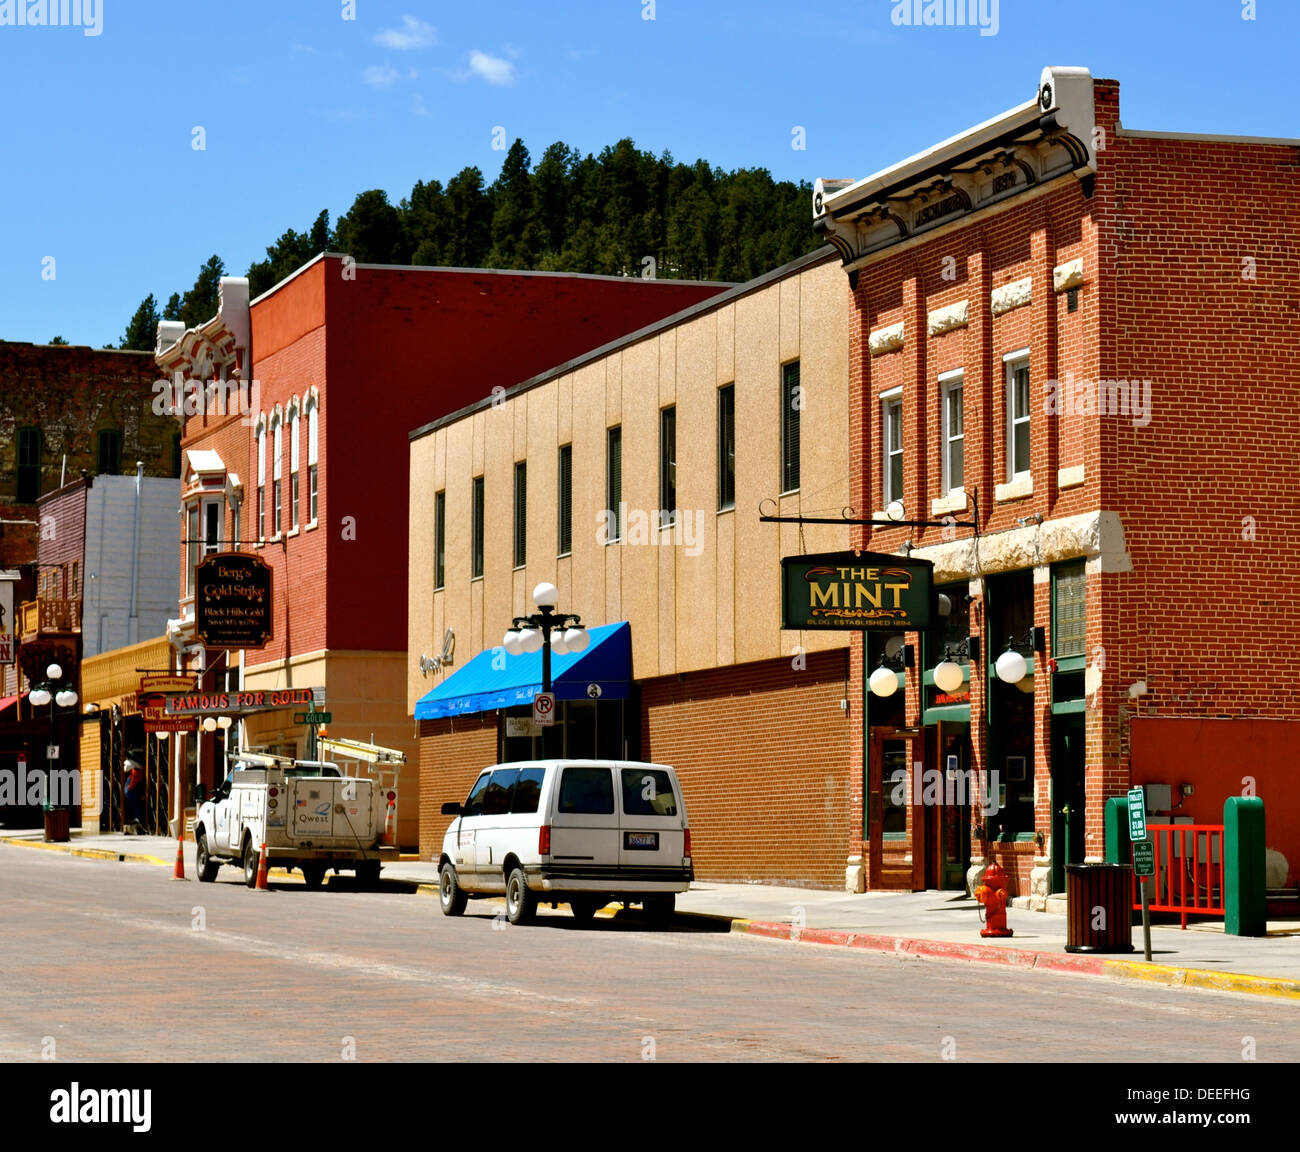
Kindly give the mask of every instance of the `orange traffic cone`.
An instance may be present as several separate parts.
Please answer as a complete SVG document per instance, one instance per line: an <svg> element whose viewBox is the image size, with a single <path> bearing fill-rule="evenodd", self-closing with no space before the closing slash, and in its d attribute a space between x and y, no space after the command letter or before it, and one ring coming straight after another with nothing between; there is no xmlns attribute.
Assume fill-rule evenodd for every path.
<svg viewBox="0 0 1300 1152"><path fill-rule="evenodd" d="M180 880L185 880L184 861L183 854L184 836L183 832L178 835L178 842L177 853L174 868L173 879Z"/></svg>
<svg viewBox="0 0 1300 1152"><path fill-rule="evenodd" d="M382 844L391 846L394 842L394 830L395 802L391 800L388 803L383 835Z"/></svg>
<svg viewBox="0 0 1300 1152"><path fill-rule="evenodd" d="M257 877L255 885L256 889L269 890L268 879L268 857L266 844L263 840L260 854Z"/></svg>

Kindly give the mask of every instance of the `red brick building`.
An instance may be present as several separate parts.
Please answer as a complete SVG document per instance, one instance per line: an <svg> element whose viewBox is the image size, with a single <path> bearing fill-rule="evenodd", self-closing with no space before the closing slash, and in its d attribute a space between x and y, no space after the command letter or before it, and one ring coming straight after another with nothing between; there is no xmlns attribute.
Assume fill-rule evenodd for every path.
<svg viewBox="0 0 1300 1152"><path fill-rule="evenodd" d="M1061 892L1064 863L1103 857L1103 803L1135 783L1170 784L1167 816L1219 824L1226 795L1252 790L1265 800L1275 883L1295 884L1300 861L1300 814L1287 778L1300 724L1283 648L1297 625L1294 486L1300 439L1300 142L1142 132L1121 125L1118 84L1073 68L1047 68L1028 102L860 182L817 182L814 225L839 249L852 290L850 422L855 506L862 516L901 519L951 524L857 529L855 546L931 560L947 612L928 633L854 638L851 699L868 701L853 747L855 792L848 847L850 888L962 886L966 872L996 855L1021 896ZM883 698L863 690L882 661L905 688ZM933 672L946 655L963 670L959 685L941 691ZM974 796L948 787L974 770Z"/></svg>
<svg viewBox="0 0 1300 1152"><path fill-rule="evenodd" d="M204 688L315 688L333 717L331 735L376 742L408 751L397 835L402 843L415 843L418 784L412 733L405 707L408 476L407 432L421 421L468 406L502 387L720 292L724 285L563 274L357 265L348 257L324 254L250 304L245 279L224 278L218 316L196 329L160 324L157 363L184 412L182 491L181 616L170 632L188 667L205 669ZM274 633L264 648L224 654L195 645L192 569L204 555L234 548L259 554L274 575ZM308 731L292 722L302 706L243 716L243 744L303 755ZM219 778L220 733L184 740L188 780L210 788Z"/></svg>

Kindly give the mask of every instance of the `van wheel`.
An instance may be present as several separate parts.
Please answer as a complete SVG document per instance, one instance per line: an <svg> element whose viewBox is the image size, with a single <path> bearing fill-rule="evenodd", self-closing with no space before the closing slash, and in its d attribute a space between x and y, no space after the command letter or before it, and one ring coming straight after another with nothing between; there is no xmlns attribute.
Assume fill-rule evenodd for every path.
<svg viewBox="0 0 1300 1152"><path fill-rule="evenodd" d="M243 860L246 886L251 889L256 887L259 859L259 854L250 836L246 841Z"/></svg>
<svg viewBox="0 0 1300 1152"><path fill-rule="evenodd" d="M643 901L643 911L651 926L658 928L664 928L669 926L675 914L675 894L670 893L665 896L646 897Z"/></svg>
<svg viewBox="0 0 1300 1152"><path fill-rule="evenodd" d="M212 860L210 856L206 834L201 832L198 836L196 847L196 866L199 882L209 883L214 881L220 868L220 861Z"/></svg>
<svg viewBox="0 0 1300 1152"><path fill-rule="evenodd" d="M326 871L326 866L319 862L301 863L300 868L303 875L305 886L309 888L319 888L323 883Z"/></svg>
<svg viewBox="0 0 1300 1152"><path fill-rule="evenodd" d="M439 894L441 909L445 916L460 916L465 912L468 901L468 895L458 884L454 867L449 863L445 863L440 870Z"/></svg>
<svg viewBox="0 0 1300 1152"><path fill-rule="evenodd" d="M605 905L598 897L575 897L570 900L570 907L573 918L580 923L586 924L592 921L597 910Z"/></svg>
<svg viewBox="0 0 1300 1152"><path fill-rule="evenodd" d="M515 867L508 876L506 896L506 912L508 922L513 925L528 923L534 918L537 906L537 895L529 890L523 868Z"/></svg>

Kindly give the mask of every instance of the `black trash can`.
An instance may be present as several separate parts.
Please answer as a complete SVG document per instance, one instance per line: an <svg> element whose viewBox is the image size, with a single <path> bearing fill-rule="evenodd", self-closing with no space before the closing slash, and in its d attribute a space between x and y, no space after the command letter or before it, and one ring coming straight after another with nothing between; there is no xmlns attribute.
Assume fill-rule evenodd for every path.
<svg viewBox="0 0 1300 1152"><path fill-rule="evenodd" d="M1132 940L1132 910L1134 886L1129 865L1097 863L1067 864L1067 915L1068 923L1066 951L1072 953L1130 953L1134 951Z"/></svg>
<svg viewBox="0 0 1300 1152"><path fill-rule="evenodd" d="M70 840L70 813L67 808L45 807L43 812L44 820L44 841L49 842L66 842Z"/></svg>

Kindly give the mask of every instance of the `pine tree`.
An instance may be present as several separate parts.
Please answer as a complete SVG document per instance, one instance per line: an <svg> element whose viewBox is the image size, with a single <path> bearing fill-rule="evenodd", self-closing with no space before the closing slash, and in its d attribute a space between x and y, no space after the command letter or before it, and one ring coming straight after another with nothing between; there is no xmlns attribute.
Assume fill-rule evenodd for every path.
<svg viewBox="0 0 1300 1152"><path fill-rule="evenodd" d="M156 342L156 330L160 318L154 295L151 293L142 301L129 323L121 342L118 347L123 350L154 351Z"/></svg>
<svg viewBox="0 0 1300 1152"><path fill-rule="evenodd" d="M219 282L225 272L224 263L215 253L201 268L195 283L180 301L179 317L188 328L198 327L216 315L219 307Z"/></svg>
<svg viewBox="0 0 1300 1152"><path fill-rule="evenodd" d="M389 203L386 192L377 188L359 193L348 212L338 219L335 235L337 247L341 252L350 256L358 263L383 264L407 264L410 258L401 217L397 209Z"/></svg>

